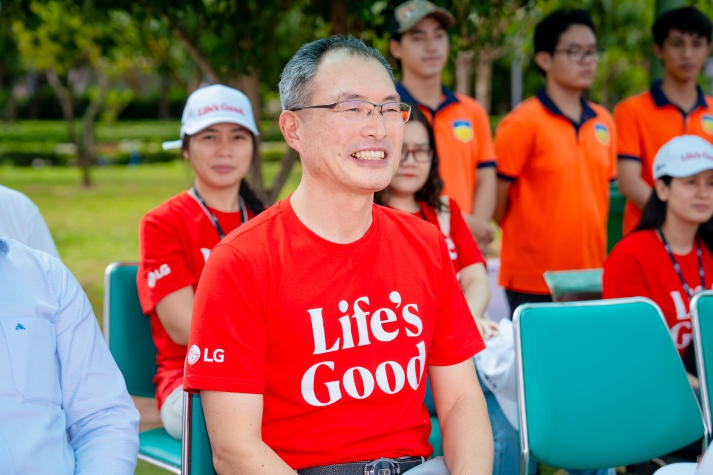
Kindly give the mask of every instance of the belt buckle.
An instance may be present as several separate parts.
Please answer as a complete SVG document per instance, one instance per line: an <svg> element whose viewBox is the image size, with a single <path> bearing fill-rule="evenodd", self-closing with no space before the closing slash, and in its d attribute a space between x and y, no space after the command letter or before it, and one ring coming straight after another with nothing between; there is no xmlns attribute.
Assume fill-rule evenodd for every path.
<svg viewBox="0 0 713 475"><path fill-rule="evenodd" d="M400 475L400 468L398 462L393 459L387 458L380 458L366 464L364 468L364 475Z"/></svg>

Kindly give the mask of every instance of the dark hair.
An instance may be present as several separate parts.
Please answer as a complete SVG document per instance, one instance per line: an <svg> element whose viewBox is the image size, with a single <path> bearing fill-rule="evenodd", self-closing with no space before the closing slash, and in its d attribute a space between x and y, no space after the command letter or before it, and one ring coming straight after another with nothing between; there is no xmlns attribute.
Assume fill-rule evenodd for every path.
<svg viewBox="0 0 713 475"><path fill-rule="evenodd" d="M590 15L586 10L576 9L559 9L551 13L539 22L535 28L533 40L535 54L542 52L553 54L560 40L562 34L574 25L582 25L588 27L594 32L594 26ZM544 76L545 72L536 62L535 64L538 70Z"/></svg>
<svg viewBox="0 0 713 475"><path fill-rule="evenodd" d="M554 52L560 40L561 35L573 25L582 25L590 28L594 33L595 29L590 15L586 10L578 9L559 9L551 13L538 23L535 28L534 35L534 50L536 54L541 51L550 53Z"/></svg>
<svg viewBox="0 0 713 475"><path fill-rule="evenodd" d="M672 30L676 30L693 35L697 35L706 39L709 44L712 40L713 26L709 18L700 11L694 7L683 7L666 11L657 18L652 26L652 32L654 43L659 46L663 46L664 42Z"/></svg>
<svg viewBox="0 0 713 475"><path fill-rule="evenodd" d="M660 199L656 191L653 189L651 194L642 211L641 217L634 231L657 229L664 225L666 216L667 204ZM698 227L697 235L709 250L713 253L713 217ZM672 180L672 176L664 176L660 178L667 187L670 187Z"/></svg>
<svg viewBox="0 0 713 475"><path fill-rule="evenodd" d="M245 178L242 178L240 184L239 191L239 195L243 200L250 211L251 211L256 215L265 210L265 206L252 189ZM258 145L256 135L250 134L253 146L253 150L252 163L255 163L258 157ZM185 134L182 140L182 151L188 151L190 141L192 136L187 134Z"/></svg>
<svg viewBox="0 0 713 475"><path fill-rule="evenodd" d="M423 186L414 194L416 200L425 203L434 210L439 211L445 208L445 204L440 200L440 196L443 189L443 182L439 174L439 160L436 150L433 130L428 120L417 104L411 104L411 114L408 123L417 122L423 124L427 131L429 147L433 148L433 156L427 179ZM378 204L385 204L385 196L388 192L388 188L375 194L375 202Z"/></svg>
<svg viewBox="0 0 713 475"><path fill-rule="evenodd" d="M287 110L307 106L312 94L312 83L322 59L331 51L338 50L345 50L348 55L374 59L381 63L392 80L394 79L391 67L380 52L374 48L368 46L360 39L350 36L333 35L302 45L285 66L281 74L278 86L282 109Z"/></svg>

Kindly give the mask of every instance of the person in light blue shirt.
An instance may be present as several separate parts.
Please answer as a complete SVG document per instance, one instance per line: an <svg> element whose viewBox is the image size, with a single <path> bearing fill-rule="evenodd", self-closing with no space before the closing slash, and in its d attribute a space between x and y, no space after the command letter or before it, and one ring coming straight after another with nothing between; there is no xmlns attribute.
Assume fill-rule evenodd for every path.
<svg viewBox="0 0 713 475"><path fill-rule="evenodd" d="M6 236L17 240L33 248L39 249L59 258L59 254L49 229L39 209L29 197L19 191L0 185L0 236Z"/></svg>
<svg viewBox="0 0 713 475"><path fill-rule="evenodd" d="M127 391L124 380L106 345L87 297L78 282L67 268L56 258L10 238L0 237L0 471L3 475L28 474L38 475L103 474L133 474L137 460L139 415Z"/></svg>

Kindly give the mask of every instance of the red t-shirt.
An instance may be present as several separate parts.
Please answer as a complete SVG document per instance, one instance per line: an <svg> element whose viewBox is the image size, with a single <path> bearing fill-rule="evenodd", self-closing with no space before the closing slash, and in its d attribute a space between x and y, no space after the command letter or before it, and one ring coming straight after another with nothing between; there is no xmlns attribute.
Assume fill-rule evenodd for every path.
<svg viewBox="0 0 713 475"><path fill-rule="evenodd" d="M462 212L455 200L449 199L449 232L445 233L441 228L438 216L435 210L423 202L419 203L422 209L413 216L421 217L438 227L446 241L448 248L456 273L459 273L461 269L470 265L478 263L486 264L485 260L462 216Z"/></svg>
<svg viewBox="0 0 713 475"><path fill-rule="evenodd" d="M674 268L663 244L658 237L655 230L644 230L631 233L623 238L612 250L604 265L603 280L603 298L615 298L635 296L643 296L651 299L660 307L666 319L673 340L681 356L691 343L692 331L689 307L690 301ZM674 255L689 288L698 293L701 289L696 246L686 255ZM713 289L713 257L705 245L701 244L706 289Z"/></svg>
<svg viewBox="0 0 713 475"><path fill-rule="evenodd" d="M182 192L146 213L140 222L139 231L139 266L137 274L137 287L142 309L150 318L153 339L157 349L157 373L154 379L157 401L159 409L168 395L182 383L183 368L187 347L174 342L165 331L155 311L156 304L169 294L190 285L195 290L206 260L212 249L220 240L218 232L196 200L187 192ZM211 209L226 234L241 224L241 212L227 213Z"/></svg>
<svg viewBox="0 0 713 475"><path fill-rule="evenodd" d="M405 213L374 205L372 225L363 237L351 244L338 244L322 239L303 225L285 199L230 235L215 248L204 270L196 295L184 384L185 389L263 394L262 439L293 469L378 458L429 454L430 417L424 403L426 365L449 365L464 361L485 347L457 282L443 238L433 226Z"/></svg>

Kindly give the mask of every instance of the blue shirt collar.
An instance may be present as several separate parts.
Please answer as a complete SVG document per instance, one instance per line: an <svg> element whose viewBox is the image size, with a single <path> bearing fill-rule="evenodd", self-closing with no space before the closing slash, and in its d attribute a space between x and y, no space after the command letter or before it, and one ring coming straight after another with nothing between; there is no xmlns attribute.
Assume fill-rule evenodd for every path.
<svg viewBox="0 0 713 475"><path fill-rule="evenodd" d="M398 81L396 84L396 89L401 98L401 101L412 104L418 104L428 108L431 113L434 114L440 110L453 103L458 103L459 100L453 91L442 85L442 92L444 99L439 105L435 111L422 104L414 98L408 90L404 87L402 82Z"/></svg>
<svg viewBox="0 0 713 475"><path fill-rule="evenodd" d="M570 118L564 115L561 111L547 94L544 87L539 89L536 95L537 99L541 102L544 107L554 114L561 116L569 121L578 130L586 121L597 117L596 112L591 107L584 97L580 98L582 109L582 116L580 122L576 123Z"/></svg>
<svg viewBox="0 0 713 475"><path fill-rule="evenodd" d="M4 238L0 237L0 253L7 254L9 250L9 247L7 242Z"/></svg>
<svg viewBox="0 0 713 475"><path fill-rule="evenodd" d="M672 103L666 96L662 89L662 80L658 79L653 82L650 89L650 93L656 106L659 107L663 107L667 105L671 105L681 110L678 106ZM695 105L691 111L700 107L703 108L708 108L705 99L704 93L700 85L696 84L697 96L697 100Z"/></svg>

